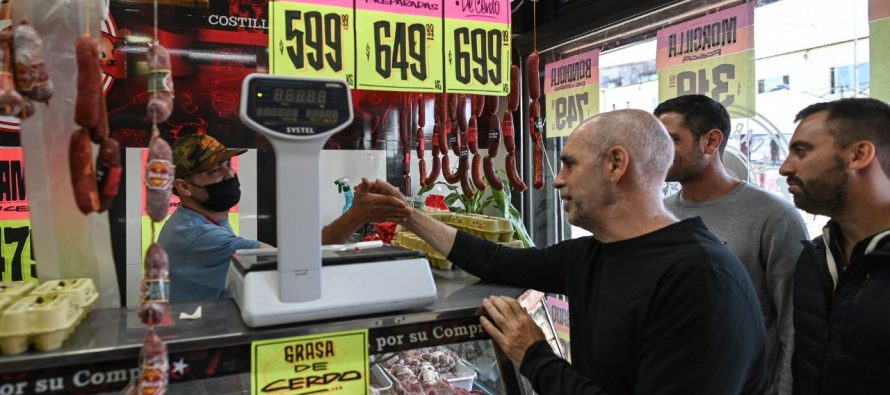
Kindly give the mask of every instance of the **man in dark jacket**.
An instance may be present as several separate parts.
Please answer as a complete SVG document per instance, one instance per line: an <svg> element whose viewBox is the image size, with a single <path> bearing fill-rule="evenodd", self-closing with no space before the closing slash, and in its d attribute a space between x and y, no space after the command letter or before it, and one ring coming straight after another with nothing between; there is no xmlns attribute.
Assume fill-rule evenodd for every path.
<svg viewBox="0 0 890 395"><path fill-rule="evenodd" d="M811 105L796 115L799 122L789 145L789 155L779 170L786 177L797 207L812 213L830 216L831 220L823 230L823 236L806 243L797 265L794 281L794 319L796 348L792 360L794 394L890 394L890 177L890 106L874 99L844 99Z"/></svg>

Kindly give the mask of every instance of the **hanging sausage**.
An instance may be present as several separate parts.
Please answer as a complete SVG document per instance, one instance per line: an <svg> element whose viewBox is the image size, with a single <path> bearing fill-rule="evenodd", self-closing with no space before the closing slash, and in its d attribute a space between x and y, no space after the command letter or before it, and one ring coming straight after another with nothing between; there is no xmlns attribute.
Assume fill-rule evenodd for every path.
<svg viewBox="0 0 890 395"><path fill-rule="evenodd" d="M539 67L540 59L536 50L527 58L527 76L529 87L530 98L529 113L529 122L530 132L533 142L533 158L532 162L533 172L533 185L535 189L540 190L544 185L544 156L543 133L543 123L541 119L541 112L539 100L540 96L540 88Z"/></svg>
<svg viewBox="0 0 890 395"><path fill-rule="evenodd" d="M519 103L519 67L515 65L511 65L511 90L508 99L508 111L504 111L501 127L504 141L504 145L507 152L505 160L505 168L508 179L513 189L519 192L523 192L528 189L518 172L516 165L513 114L518 109Z"/></svg>

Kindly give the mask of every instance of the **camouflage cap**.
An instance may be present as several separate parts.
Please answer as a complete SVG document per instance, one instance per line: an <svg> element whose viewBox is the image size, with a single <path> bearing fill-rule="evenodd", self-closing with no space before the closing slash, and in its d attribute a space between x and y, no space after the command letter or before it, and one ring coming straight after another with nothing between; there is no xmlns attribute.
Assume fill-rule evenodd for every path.
<svg viewBox="0 0 890 395"><path fill-rule="evenodd" d="M184 178L211 169L220 164L224 163L232 157L245 153L247 149L228 149L214 138L205 134L193 134L178 140L173 148L173 160L175 167L175 178Z"/></svg>

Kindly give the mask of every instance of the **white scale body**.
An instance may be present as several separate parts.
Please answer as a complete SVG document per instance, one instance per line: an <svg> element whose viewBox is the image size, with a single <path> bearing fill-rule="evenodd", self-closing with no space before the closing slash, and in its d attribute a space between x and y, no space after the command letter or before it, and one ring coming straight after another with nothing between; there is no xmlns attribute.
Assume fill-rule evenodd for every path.
<svg viewBox="0 0 890 395"><path fill-rule="evenodd" d="M352 123L353 117L350 88L344 80L250 74L242 83L240 116L245 125L267 137L272 144L276 155L277 211L277 270L246 270L236 267L242 263L235 262L229 271L228 286L247 326L256 327L374 313L428 306L436 301L438 292L426 258L401 259L329 266L322 266L319 183L320 151L328 138Z"/></svg>

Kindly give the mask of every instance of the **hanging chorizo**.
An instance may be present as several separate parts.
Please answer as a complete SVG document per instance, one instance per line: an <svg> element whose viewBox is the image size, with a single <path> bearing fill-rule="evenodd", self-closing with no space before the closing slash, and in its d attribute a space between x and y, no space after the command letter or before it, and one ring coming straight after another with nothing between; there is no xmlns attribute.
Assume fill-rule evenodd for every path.
<svg viewBox="0 0 890 395"><path fill-rule="evenodd" d="M467 139L468 147L471 153L476 154L478 153L478 138L477 117L471 117L468 122L467 127Z"/></svg>
<svg viewBox="0 0 890 395"><path fill-rule="evenodd" d="M498 119L496 114L492 114L489 118L489 128L487 149L488 151L488 156L495 157L497 156L500 142L500 123Z"/></svg>
<svg viewBox="0 0 890 395"><path fill-rule="evenodd" d="M169 258L166 252L158 243L152 243L146 251L144 262L144 274L142 282L142 297L139 311L139 315L143 324L149 327L160 325L165 322L172 322L172 312L170 304Z"/></svg>
<svg viewBox="0 0 890 395"><path fill-rule="evenodd" d="M96 211L101 213L105 211L110 207L118 193L119 189L122 171L119 142L112 138L107 138L100 146L96 161L96 170L97 188L99 193L100 201L99 207Z"/></svg>
<svg viewBox="0 0 890 395"><path fill-rule="evenodd" d="M528 57L526 66L527 70L527 80L530 99L534 102L540 98L540 89L539 66L540 60L538 52L534 51Z"/></svg>
<svg viewBox="0 0 890 395"><path fill-rule="evenodd" d="M148 157L145 169L144 180L146 191L146 210L150 218L157 223L166 218L169 208L169 202L175 174L172 162L172 150L169 144L160 137L158 131L154 127L149 147Z"/></svg>
<svg viewBox="0 0 890 395"><path fill-rule="evenodd" d="M506 155L505 162L505 168L508 179L513 189L519 192L523 192L527 189L527 185L523 181L521 177L518 173L516 165L515 154L511 152Z"/></svg>
<svg viewBox="0 0 890 395"><path fill-rule="evenodd" d="M520 99L519 76L520 71L518 65L512 65L510 73L511 82L510 80L511 86L510 92L508 95L508 110L511 112L515 112L518 108Z"/></svg>
<svg viewBox="0 0 890 395"><path fill-rule="evenodd" d="M92 145L90 141L88 132L84 129L79 129L72 134L69 146L69 161L70 175L76 204L79 210L85 215L97 211L100 206L100 201L94 165L92 158Z"/></svg>
<svg viewBox="0 0 890 395"><path fill-rule="evenodd" d="M48 103L53 94L53 84L46 70L41 38L35 30L28 22L23 20L14 30L14 47L15 73L16 89L25 97L40 102Z"/></svg>
<svg viewBox="0 0 890 395"><path fill-rule="evenodd" d="M543 138L542 133L538 132L533 135L534 139L533 158L533 185L536 190L542 189L544 185L544 151Z"/></svg>
<svg viewBox="0 0 890 395"><path fill-rule="evenodd" d="M150 72L148 78L148 89L149 99L147 107L148 121L154 124L162 123L166 121L171 114L173 109L174 91L170 57L168 51L163 46L158 43L154 43L149 49L148 54L148 60Z"/></svg>
<svg viewBox="0 0 890 395"><path fill-rule="evenodd" d="M460 185L463 192L466 197L472 199L474 195L473 189L468 179L469 177L469 160L468 155L469 153L467 148L463 146L459 159L459 164L457 172L458 173Z"/></svg>
<svg viewBox="0 0 890 395"><path fill-rule="evenodd" d="M482 169L481 170L482 160L482 155L477 153L473 157L471 167L471 176L474 186L480 191L486 190L486 185L483 180Z"/></svg>
<svg viewBox="0 0 890 395"><path fill-rule="evenodd" d="M433 133L431 141L432 145L431 149L432 157L431 163L432 167L429 174L426 179L426 185L429 185L435 183L439 177L440 173L439 145L438 140L438 128L434 127Z"/></svg>
<svg viewBox="0 0 890 395"><path fill-rule="evenodd" d="M98 50L98 45L94 39L87 35L81 35L76 39L77 85L77 94L75 104L75 122L84 129L93 129L99 127L101 114L100 110L101 96L101 68Z"/></svg>
<svg viewBox="0 0 890 395"><path fill-rule="evenodd" d="M503 191L503 184L497 175L495 170L491 156L485 156L483 160L483 169L485 177L489 184L494 189L498 191Z"/></svg>

